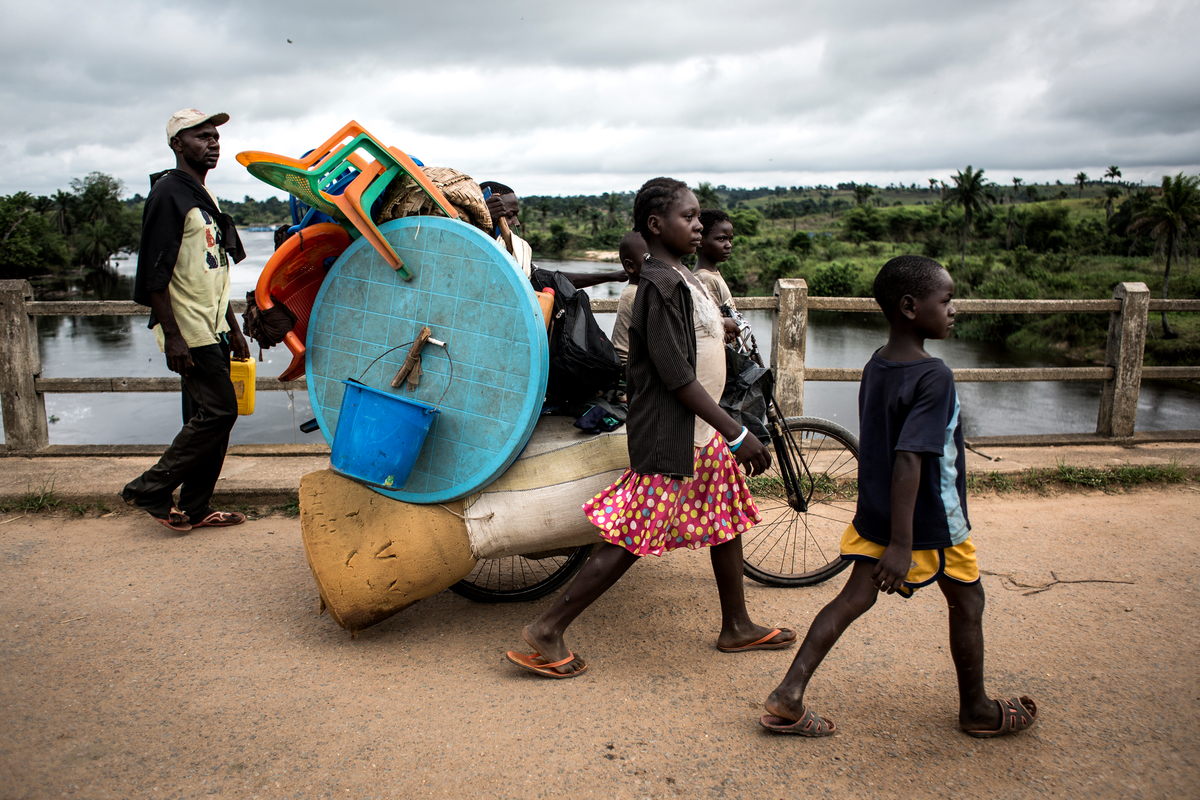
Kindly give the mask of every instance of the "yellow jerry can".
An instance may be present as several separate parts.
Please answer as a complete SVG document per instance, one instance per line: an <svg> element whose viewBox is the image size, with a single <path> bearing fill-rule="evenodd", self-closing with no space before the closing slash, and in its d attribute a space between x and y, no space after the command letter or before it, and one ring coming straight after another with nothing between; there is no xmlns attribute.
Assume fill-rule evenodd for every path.
<svg viewBox="0 0 1200 800"><path fill-rule="evenodd" d="M256 363L252 357L243 361L231 356L230 372L232 381L237 399L239 415L252 415L255 408Z"/></svg>

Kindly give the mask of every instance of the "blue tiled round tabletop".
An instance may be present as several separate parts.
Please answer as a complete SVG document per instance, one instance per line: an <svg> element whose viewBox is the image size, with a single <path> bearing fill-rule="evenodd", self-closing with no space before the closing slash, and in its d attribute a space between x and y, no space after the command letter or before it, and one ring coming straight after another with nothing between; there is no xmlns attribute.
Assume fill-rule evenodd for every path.
<svg viewBox="0 0 1200 800"><path fill-rule="evenodd" d="M405 282L364 238L351 245L331 268L314 302L308 327L306 371L310 401L327 442L333 443L346 378L355 378L373 388L434 404L441 408L406 484L394 490L374 489L384 495L412 503L440 503L467 496L495 480L525 447L539 415L547 381L548 353L543 317L529 282L499 245L473 226L448 218L424 216L393 220L379 229L414 276ZM421 385L414 391L389 387L410 347L400 347L367 366L390 348L412 342L425 324L431 328L433 338L445 341L453 364L453 379L446 351L430 344L423 349Z"/></svg>

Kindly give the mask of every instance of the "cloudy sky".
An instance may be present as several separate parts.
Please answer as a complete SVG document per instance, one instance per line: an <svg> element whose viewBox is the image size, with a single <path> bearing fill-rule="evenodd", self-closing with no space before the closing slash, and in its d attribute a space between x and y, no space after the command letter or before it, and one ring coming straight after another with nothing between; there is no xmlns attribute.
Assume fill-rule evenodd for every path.
<svg viewBox="0 0 1200 800"><path fill-rule="evenodd" d="M1109 164L1119 165L1126 179L1158 183L1165 172L1200 171L1200 4L1192 0L920 0L688 2L533 0L486 3L463 0L174 2L170 0L0 0L0 106L3 110L1 192L51 193L93 170L114 174L133 192L148 190L147 173L174 165L163 128L179 107L228 112L233 119L222 129L223 161L208 179L221 198L266 197L275 191L252 178L232 157L245 148L299 155L353 117L386 142L434 164L457 167L480 179L501 179L522 194L570 194L633 190L655 174L735 186L816 184L846 180L925 183L972 164L997 181L1071 179L1080 169L1097 178Z"/></svg>

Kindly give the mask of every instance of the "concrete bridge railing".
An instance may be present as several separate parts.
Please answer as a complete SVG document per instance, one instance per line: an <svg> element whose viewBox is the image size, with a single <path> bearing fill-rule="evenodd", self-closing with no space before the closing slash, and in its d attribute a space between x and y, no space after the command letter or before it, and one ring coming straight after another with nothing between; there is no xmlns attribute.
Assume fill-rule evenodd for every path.
<svg viewBox="0 0 1200 800"><path fill-rule="evenodd" d="M1052 381L1099 381L1103 383L1096 433L1117 440L1133 437L1140 384L1143 379L1200 380L1200 366L1143 367L1145 337L1151 311L1200 312L1200 300L1152 300L1144 283L1118 283L1111 300L956 300L955 306L961 313L998 313L1041 314L1065 312L1110 313L1105 366L1085 367L954 369L956 382ZM0 281L0 393L7 452L36 452L49 446L44 396L50 393L141 392L176 392L180 386L177 377L42 378L35 323L36 316L149 315L149 308L130 301L35 301L28 281ZM859 381L862 368L815 368L804 365L808 311L880 312L872 299L809 297L804 279L787 279L776 282L774 296L735 298L740 310L760 309L774 311L770 363L776 374L778 399L786 416L802 415L806 381ZM256 391L306 390L305 380L283 383L274 378L258 378ZM596 312L615 312L617 300L594 300L591 305ZM244 312L245 301L232 302L235 312Z"/></svg>

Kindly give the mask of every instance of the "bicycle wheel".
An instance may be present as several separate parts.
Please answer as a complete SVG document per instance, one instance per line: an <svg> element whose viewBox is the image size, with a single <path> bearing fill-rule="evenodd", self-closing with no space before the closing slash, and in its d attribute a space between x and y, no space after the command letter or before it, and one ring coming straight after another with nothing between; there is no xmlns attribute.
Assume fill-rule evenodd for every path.
<svg viewBox="0 0 1200 800"><path fill-rule="evenodd" d="M542 554L525 555L480 560L469 575L449 588L456 593L477 602L524 602L542 597L561 587L580 569L591 553L591 544Z"/></svg>
<svg viewBox="0 0 1200 800"><path fill-rule="evenodd" d="M841 426L823 419L796 416L783 421L787 431L781 440L791 464L795 465L801 491L807 502L806 511L800 511L797 503L790 503L781 471L783 456L776 447L771 470L747 480L763 519L743 536L744 574L755 581L772 586L795 587L815 585L832 577L850 564L840 559L840 542L843 532L853 519L857 502L858 438Z"/></svg>

